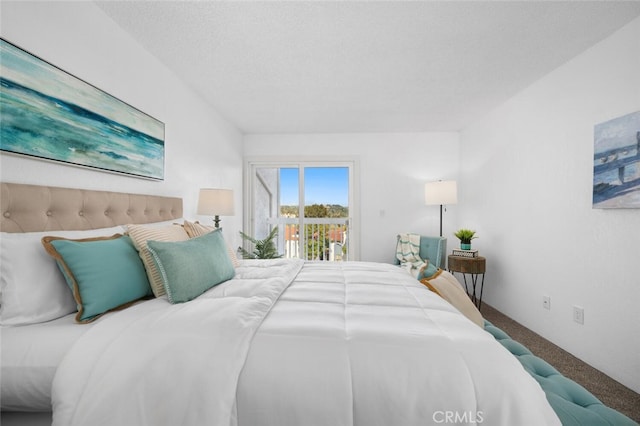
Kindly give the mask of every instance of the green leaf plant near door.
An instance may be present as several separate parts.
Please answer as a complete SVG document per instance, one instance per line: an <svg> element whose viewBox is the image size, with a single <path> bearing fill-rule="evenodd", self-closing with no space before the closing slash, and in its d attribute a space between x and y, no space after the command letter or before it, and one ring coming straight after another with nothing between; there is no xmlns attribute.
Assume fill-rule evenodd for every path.
<svg viewBox="0 0 640 426"><path fill-rule="evenodd" d="M278 228L276 225L265 239L259 240L239 231L243 239L251 242L254 246L254 250L251 253L242 247L240 249L244 259L271 259L280 258L284 255L278 253L274 240L278 233Z"/></svg>

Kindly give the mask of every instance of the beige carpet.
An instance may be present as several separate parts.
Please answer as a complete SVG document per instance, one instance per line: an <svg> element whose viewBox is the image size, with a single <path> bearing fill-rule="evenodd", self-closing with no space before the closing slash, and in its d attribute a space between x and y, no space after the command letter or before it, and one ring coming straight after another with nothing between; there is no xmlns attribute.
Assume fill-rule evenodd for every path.
<svg viewBox="0 0 640 426"><path fill-rule="evenodd" d="M483 302L481 311L485 319L508 334L511 338L526 346L533 354L543 359L556 368L560 373L584 387L606 405L619 411L640 424L640 395L555 345Z"/></svg>

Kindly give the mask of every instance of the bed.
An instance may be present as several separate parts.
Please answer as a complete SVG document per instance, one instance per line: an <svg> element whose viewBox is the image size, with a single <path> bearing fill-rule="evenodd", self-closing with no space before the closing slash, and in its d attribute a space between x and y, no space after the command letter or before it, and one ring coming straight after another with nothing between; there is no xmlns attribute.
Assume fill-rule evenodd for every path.
<svg viewBox="0 0 640 426"><path fill-rule="evenodd" d="M148 238L166 228L187 228L179 198L2 183L2 303L1 396L3 424L101 425L201 425L416 425L433 424L550 425L561 424L539 384L494 337L401 268L386 264L363 262L305 262L297 260L238 261L223 243L222 233L216 231L167 240ZM143 269L149 285L116 309L93 306L88 297L92 280L78 278L64 263L81 262L96 249L92 263L116 262L102 250L118 250L117 262L126 256L127 267L110 269L114 275ZM163 294L142 255L150 252L165 289ZM187 292L199 290L203 275L221 282L192 298ZM39 309L25 314L18 303L23 299ZM149 247L138 247L135 238L140 231ZM45 252L42 237L48 250L64 257L63 262ZM80 260L61 254L66 246ZM98 305L113 294L96 298ZM34 286L38 291L19 294ZM51 273L42 278L43 268Z"/></svg>

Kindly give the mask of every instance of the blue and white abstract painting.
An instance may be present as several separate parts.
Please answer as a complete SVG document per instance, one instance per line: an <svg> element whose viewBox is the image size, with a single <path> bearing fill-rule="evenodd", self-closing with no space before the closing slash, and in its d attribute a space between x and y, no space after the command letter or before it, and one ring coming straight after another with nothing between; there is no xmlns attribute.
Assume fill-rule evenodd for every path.
<svg viewBox="0 0 640 426"><path fill-rule="evenodd" d="M164 124L101 90L24 51L0 38L0 150L4 151L140 177L160 180L164 179Z"/></svg>
<svg viewBox="0 0 640 426"><path fill-rule="evenodd" d="M594 164L593 187L593 208L640 208L640 110L596 125L594 129Z"/></svg>

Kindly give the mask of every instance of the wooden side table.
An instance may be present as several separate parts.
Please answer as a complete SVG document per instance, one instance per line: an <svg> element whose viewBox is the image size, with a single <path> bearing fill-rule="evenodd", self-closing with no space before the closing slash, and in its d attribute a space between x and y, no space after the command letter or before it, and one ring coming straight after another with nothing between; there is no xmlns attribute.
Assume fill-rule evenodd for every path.
<svg viewBox="0 0 640 426"><path fill-rule="evenodd" d="M448 268L449 272L453 273L457 272L463 274L465 289L474 303L480 311L482 299L482 295L484 283L484 279L486 268L486 260L483 256L473 257L466 257L450 255L448 257ZM479 275L483 276L479 288L479 297L476 297L476 291ZM472 293L469 292L466 275L470 274L472 289Z"/></svg>

